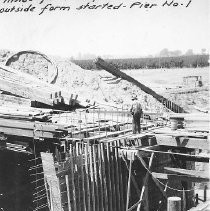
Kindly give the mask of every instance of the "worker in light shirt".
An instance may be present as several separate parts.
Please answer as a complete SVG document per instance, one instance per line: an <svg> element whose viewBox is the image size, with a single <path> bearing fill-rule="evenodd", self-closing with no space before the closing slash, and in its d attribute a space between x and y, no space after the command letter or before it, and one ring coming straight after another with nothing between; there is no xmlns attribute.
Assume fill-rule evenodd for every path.
<svg viewBox="0 0 210 211"><path fill-rule="evenodd" d="M131 98L133 102L131 107L130 111L133 117L132 124L132 128L133 134L140 133L141 131L141 125L140 120L143 114L142 107L138 100L138 99L136 95L132 95L132 98Z"/></svg>

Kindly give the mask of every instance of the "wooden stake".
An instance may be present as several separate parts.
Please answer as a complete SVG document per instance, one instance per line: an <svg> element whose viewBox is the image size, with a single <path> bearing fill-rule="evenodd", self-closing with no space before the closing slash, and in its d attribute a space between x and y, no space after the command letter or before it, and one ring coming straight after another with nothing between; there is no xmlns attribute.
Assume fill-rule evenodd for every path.
<svg viewBox="0 0 210 211"><path fill-rule="evenodd" d="M104 202L103 204L104 197L103 186L103 182L102 167L101 152L100 143L96 146L98 147L97 151L98 149L98 159L99 175L99 184L100 200L100 210L103 211L104 211ZM105 184L104 187L105 189Z"/></svg>
<svg viewBox="0 0 210 211"><path fill-rule="evenodd" d="M71 208L70 195L69 181L69 176L67 175L65 175L66 186L67 188L67 192L68 206L68 211L69 211L73 210Z"/></svg>
<svg viewBox="0 0 210 211"><path fill-rule="evenodd" d="M130 164L129 170L128 185L127 192L126 207L126 211L128 211L129 207L129 203L130 191L131 177L132 163L133 160L131 155Z"/></svg>
<svg viewBox="0 0 210 211"><path fill-rule="evenodd" d="M121 209L121 210L125 210L125 207L124 194L123 182L122 175L121 163L121 159L122 158L118 159L119 171L119 180L120 194ZM120 145L120 140L117 140L117 145L115 146L119 147ZM118 151L117 147L116 150Z"/></svg>
<svg viewBox="0 0 210 211"><path fill-rule="evenodd" d="M85 188L85 184L84 171L83 166L84 164L83 159L82 148L81 150L82 146L80 144L80 164L81 172L82 186L83 203L83 208L82 210L86 211L86 199Z"/></svg>
<svg viewBox="0 0 210 211"><path fill-rule="evenodd" d="M107 159L108 175L108 182L109 180L108 186L108 190L109 202L110 208L109 206L109 211L112 211L113 209L113 198L111 181L111 177L110 164L110 154L109 143L106 143L106 145L107 149L106 147L107 152L106 157L107 155Z"/></svg>
<svg viewBox="0 0 210 211"><path fill-rule="evenodd" d="M92 204L93 202L92 207L92 211L95 211L96 209L95 194L95 184L94 179L93 166L92 151L92 145L91 147L90 143L88 143L89 154L90 158L90 170L91 182L91 186L92 200Z"/></svg>
<svg viewBox="0 0 210 211"><path fill-rule="evenodd" d="M115 173L116 179L115 178L116 184L116 192L117 206L117 210L122 210L121 207L121 202L122 204L120 196L119 180L119 171L118 156L118 151L116 143L116 140L112 146L115 148L113 148L114 154L115 169Z"/></svg>
<svg viewBox="0 0 210 211"><path fill-rule="evenodd" d="M95 145L92 146L93 154L93 165L94 175L95 185L96 185L95 189L96 195L95 193L96 203L96 210L98 211L99 209L99 187L98 176L97 172L98 168L97 167L97 163L96 163L98 160L98 158L96 162L96 154L97 150L96 152L97 147L96 149Z"/></svg>
<svg viewBox="0 0 210 211"><path fill-rule="evenodd" d="M87 210L90 211L91 211L90 198L90 188L89 179L89 175L88 160L88 144L86 144L85 147L85 169L86 177L87 193Z"/></svg>
<svg viewBox="0 0 210 211"><path fill-rule="evenodd" d="M117 206L116 195L116 182L114 173L115 171L114 161L113 152L112 144L111 142L109 146L110 148L110 160L111 170L110 168L111 172L111 182L113 194L113 210L117 210Z"/></svg>
<svg viewBox="0 0 210 211"><path fill-rule="evenodd" d="M72 154L73 152L71 149L70 154L71 152L70 157L70 161L71 169L70 167L71 173L71 179L72 183L73 195L73 203L74 211L78 210L77 209L76 196L76 191L75 184L74 179L75 181L74 174L74 162Z"/></svg>
<svg viewBox="0 0 210 211"><path fill-rule="evenodd" d="M143 185L140 197L140 202L137 208L137 211L140 211L141 206L143 197L144 195L145 189L148 182L149 177L150 173L150 172L147 171L146 175L144 179ZM151 169L152 163L154 157L154 153L153 152L150 158L148 169L149 170ZM142 157L140 155L138 156L143 166L145 166L145 163Z"/></svg>

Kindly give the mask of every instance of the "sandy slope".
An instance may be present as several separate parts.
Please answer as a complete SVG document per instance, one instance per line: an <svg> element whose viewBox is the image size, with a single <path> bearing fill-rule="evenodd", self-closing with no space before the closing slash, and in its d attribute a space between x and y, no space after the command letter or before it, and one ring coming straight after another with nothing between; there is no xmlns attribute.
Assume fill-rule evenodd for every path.
<svg viewBox="0 0 210 211"><path fill-rule="evenodd" d="M58 68L58 76L55 84L65 88L71 92L75 92L89 99L104 103L112 104L125 107L131 103L131 95L135 93L141 102L144 109L151 111L158 112L167 111L164 107L152 97L146 94L135 86L124 80L115 79L112 75L105 71L97 71L85 70L66 59L56 57L54 60ZM166 93L166 87L173 87L181 83L182 77L188 74L194 74L195 70L184 69L180 70L180 69L169 70L128 70L126 73L149 86L158 92L160 92L165 96L186 109L193 110L194 105L205 108L209 106L208 101L209 97L207 91L197 93L177 95ZM47 81L48 64L39 56L22 55L17 61L12 64L13 67L20 70L37 76L37 77ZM201 74L205 80L205 84L209 83L208 79L205 78L207 70L201 69L197 69L196 74ZM1 62L5 62L5 61L11 53L6 51L0 53Z"/></svg>

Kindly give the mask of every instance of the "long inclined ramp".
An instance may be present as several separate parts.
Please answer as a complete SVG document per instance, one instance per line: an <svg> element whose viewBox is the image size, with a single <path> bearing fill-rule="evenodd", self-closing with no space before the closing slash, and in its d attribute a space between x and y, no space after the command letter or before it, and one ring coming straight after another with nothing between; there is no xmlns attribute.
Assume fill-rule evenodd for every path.
<svg viewBox="0 0 210 211"><path fill-rule="evenodd" d="M148 94L152 96L161 103L167 108L172 111L176 113L189 113L186 111L181 107L173 102L158 94L155 91L141 83L125 73L121 71L116 67L100 58L97 58L95 62L95 63L98 67L103 69L107 71L113 75L119 78L121 78L128 81L137 86L143 91Z"/></svg>

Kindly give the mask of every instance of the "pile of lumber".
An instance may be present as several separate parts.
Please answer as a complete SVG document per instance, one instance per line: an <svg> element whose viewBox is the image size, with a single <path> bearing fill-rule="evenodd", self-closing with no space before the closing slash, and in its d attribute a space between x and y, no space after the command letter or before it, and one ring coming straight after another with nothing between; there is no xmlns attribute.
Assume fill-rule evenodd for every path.
<svg viewBox="0 0 210 211"><path fill-rule="evenodd" d="M1 107L0 110L0 133L5 135L8 136L14 136L23 137L31 139L31 138L38 139L45 139L45 138L49 139L60 138L68 134L68 131L61 125L52 123L51 118L52 114L57 112L50 109L46 109L44 110L35 108L29 109L31 108L9 108Z"/></svg>
<svg viewBox="0 0 210 211"><path fill-rule="evenodd" d="M0 93L2 100L7 100L9 95L14 97L9 99L9 102L13 100L17 102L20 98L23 102L28 100L31 102L33 106L38 107L42 106L44 107L61 109L70 110L77 105L78 106L87 107L91 102L81 97L78 98L78 94L71 92L70 93L62 88L55 85L44 82L29 74L21 72L6 66L0 65Z"/></svg>

